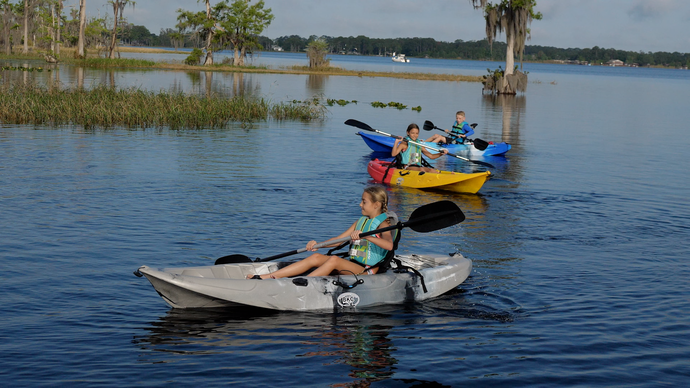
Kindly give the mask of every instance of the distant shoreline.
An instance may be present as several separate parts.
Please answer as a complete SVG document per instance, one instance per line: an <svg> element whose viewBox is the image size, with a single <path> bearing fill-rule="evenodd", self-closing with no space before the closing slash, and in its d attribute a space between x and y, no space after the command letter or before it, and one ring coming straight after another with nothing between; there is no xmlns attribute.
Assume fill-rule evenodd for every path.
<svg viewBox="0 0 690 388"><path fill-rule="evenodd" d="M464 82L481 82L485 79L481 76L474 76L451 74L402 72L383 72L348 70L336 67L331 67L312 69L306 66L294 66L289 68L277 69L265 67L247 66L235 66L223 64L215 64L211 66L197 65L188 65L181 63L172 63L122 59L115 59L110 66L107 59L89 55L87 61L98 60L98 66L94 66L84 62L86 67L111 68L129 68L148 69L190 71L250 73L319 75L370 77L379 77L439 81ZM188 52L178 52L171 50L126 46L117 48L121 52L150 53L168 53L188 54ZM60 62L73 65L79 65L82 60L73 59L74 48L62 48L61 58ZM0 54L0 58L27 58L42 59L39 52L33 52L28 55L21 55L7 56ZM149 64L141 64L146 61Z"/></svg>
<svg viewBox="0 0 690 388"><path fill-rule="evenodd" d="M526 63L543 63L548 64L589 66L620 67L629 67L652 68L686 70L686 68L681 68L658 65L648 66L633 66L622 64L617 64L613 65L592 63L575 63L574 61L560 60L547 60L543 61L523 61ZM150 48L138 46L119 46L119 50L123 52L149 53L188 54L188 51L177 51L173 49L168 50L164 49ZM478 61L474 59L458 59L456 60ZM503 61L492 61L495 62L505 62ZM415 58L414 56L409 58Z"/></svg>

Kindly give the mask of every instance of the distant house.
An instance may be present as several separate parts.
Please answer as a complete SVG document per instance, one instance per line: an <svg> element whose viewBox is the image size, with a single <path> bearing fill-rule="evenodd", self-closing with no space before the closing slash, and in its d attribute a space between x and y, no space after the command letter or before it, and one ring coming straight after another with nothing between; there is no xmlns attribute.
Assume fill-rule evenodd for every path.
<svg viewBox="0 0 690 388"><path fill-rule="evenodd" d="M272 49L275 51L279 51L281 52L285 50L282 47L278 46L272 46Z"/></svg>
<svg viewBox="0 0 690 388"><path fill-rule="evenodd" d="M624 62L620 60L616 59L612 59L614 60L610 60L607 62L605 63L609 66L624 66Z"/></svg>

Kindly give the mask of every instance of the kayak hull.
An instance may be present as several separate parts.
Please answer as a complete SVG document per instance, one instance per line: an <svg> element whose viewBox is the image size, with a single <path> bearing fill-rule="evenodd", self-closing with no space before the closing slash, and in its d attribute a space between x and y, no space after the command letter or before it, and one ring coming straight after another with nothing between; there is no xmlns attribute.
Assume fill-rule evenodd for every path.
<svg viewBox="0 0 690 388"><path fill-rule="evenodd" d="M473 156L503 156L511 149L511 145L504 142L489 144L485 150L479 150L471 144L443 144L439 145L436 143L421 142L435 148L447 148L449 153ZM391 137L360 131L357 134L361 136L365 143L375 152L384 152L391 153L395 139Z"/></svg>
<svg viewBox="0 0 690 388"><path fill-rule="evenodd" d="M174 308L256 307L277 310L294 311L354 309L379 305L421 301L439 296L459 286L471 274L472 262L458 253L452 256L434 255L404 255L396 256L404 265L417 269L422 276L428 292L424 292L420 277L412 272L396 272L393 268L382 274L354 276L299 277L261 280L246 279L246 275L263 274L277 270L280 262L230 264L198 267L155 269L143 265L136 271L147 278L166 303ZM360 279L362 283L350 288L346 286L355 284ZM338 280L342 285L333 283Z"/></svg>
<svg viewBox="0 0 690 388"><path fill-rule="evenodd" d="M367 168L369 175L377 182L392 185L422 189L435 189L463 193L477 193L492 174L488 171L468 174L455 172L441 171L432 173L410 170L403 170L392 167L388 168L391 162L376 159L369 162Z"/></svg>

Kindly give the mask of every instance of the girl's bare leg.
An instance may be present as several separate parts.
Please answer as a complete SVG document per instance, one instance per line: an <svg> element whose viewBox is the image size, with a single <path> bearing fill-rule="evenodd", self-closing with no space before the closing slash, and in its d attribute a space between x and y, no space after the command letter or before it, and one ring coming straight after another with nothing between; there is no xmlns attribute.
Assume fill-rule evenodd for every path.
<svg viewBox="0 0 690 388"><path fill-rule="evenodd" d="M272 273L263 275L261 275L261 279L274 278L280 278L299 275L314 267L318 267L328 260L329 256L318 253L314 253L308 257Z"/></svg>
<svg viewBox="0 0 690 388"><path fill-rule="evenodd" d="M445 143L446 141L446 137L438 134L434 134L434 135L427 139L426 142L431 142L436 143L441 142Z"/></svg>
<svg viewBox="0 0 690 388"><path fill-rule="evenodd" d="M365 268L361 266L348 260L346 260L336 256L330 256L327 260L311 273L307 276L327 276L334 270L344 271L346 275L347 274L357 274L361 273Z"/></svg>

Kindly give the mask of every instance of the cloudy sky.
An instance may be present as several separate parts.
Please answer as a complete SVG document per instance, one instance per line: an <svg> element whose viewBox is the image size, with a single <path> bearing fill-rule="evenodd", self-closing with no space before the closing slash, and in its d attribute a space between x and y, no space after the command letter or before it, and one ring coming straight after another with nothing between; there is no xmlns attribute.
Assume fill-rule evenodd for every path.
<svg viewBox="0 0 690 388"><path fill-rule="evenodd" d="M275 16L273 23L261 34L271 38L288 35L366 36L374 38L427 37L449 42L459 39L468 41L484 39L484 20L480 11L474 10L469 0L264 0ZM690 0L537 0L537 10L543 14L543 19L532 23L532 39L526 44L570 48L590 48L596 46L631 51L661 51L690 53ZM128 7L123 13L130 23L146 26L152 33L158 34L161 28L174 28L178 9L203 10L205 5L194 0L136 0L135 8ZM107 0L87 0L87 16L112 14L112 7L106 5ZM65 0L66 7L78 5L78 0ZM498 40L506 41L502 35Z"/></svg>

